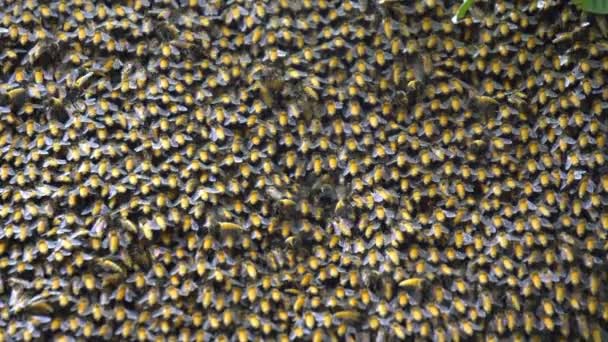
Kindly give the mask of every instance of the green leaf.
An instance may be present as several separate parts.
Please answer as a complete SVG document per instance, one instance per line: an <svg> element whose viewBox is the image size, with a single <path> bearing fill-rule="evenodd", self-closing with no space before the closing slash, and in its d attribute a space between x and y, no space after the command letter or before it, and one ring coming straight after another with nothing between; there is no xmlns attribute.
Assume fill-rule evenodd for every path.
<svg viewBox="0 0 608 342"><path fill-rule="evenodd" d="M460 20L465 17L468 11L474 2L474 0L463 0L462 4L458 9L455 16L452 19L453 22L458 22L456 21Z"/></svg>
<svg viewBox="0 0 608 342"><path fill-rule="evenodd" d="M608 14L608 0L573 0L576 6L580 8L584 11L596 14Z"/></svg>

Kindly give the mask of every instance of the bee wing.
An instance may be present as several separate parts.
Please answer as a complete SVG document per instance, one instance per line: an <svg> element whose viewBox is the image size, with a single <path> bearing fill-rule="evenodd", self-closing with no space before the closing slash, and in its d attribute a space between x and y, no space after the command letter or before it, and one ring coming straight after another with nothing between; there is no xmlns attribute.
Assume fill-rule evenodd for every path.
<svg viewBox="0 0 608 342"><path fill-rule="evenodd" d="M107 222L105 218L101 217L96 220L90 231L90 235L92 236L99 237L103 236L104 233L107 227Z"/></svg>

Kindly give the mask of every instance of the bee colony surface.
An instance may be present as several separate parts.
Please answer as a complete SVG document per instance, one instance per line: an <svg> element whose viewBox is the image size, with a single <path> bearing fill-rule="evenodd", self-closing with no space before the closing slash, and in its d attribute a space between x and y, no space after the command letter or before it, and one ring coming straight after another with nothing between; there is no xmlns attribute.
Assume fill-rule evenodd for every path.
<svg viewBox="0 0 608 342"><path fill-rule="evenodd" d="M395 340L472 341L559 341L608 339L608 167L606 163L608 123L608 31L605 18L583 13L567 1L477 1L463 20L451 21L461 1L331 0L194 0L62 1L2 0L0 10L0 341L391 341Z"/></svg>

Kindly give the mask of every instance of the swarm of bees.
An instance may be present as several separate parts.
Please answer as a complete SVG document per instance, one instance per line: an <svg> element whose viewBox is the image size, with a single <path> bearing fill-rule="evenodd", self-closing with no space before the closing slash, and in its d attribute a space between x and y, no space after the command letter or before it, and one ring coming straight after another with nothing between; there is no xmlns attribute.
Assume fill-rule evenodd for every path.
<svg viewBox="0 0 608 342"><path fill-rule="evenodd" d="M604 22L579 12L566 1L478 1L464 21L450 21L461 1L291 0L133 0L119 1L64 0L48 2L4 0L0 16L0 341L383 341L402 340L465 341L608 340L608 173L606 140L608 131L608 52Z"/></svg>

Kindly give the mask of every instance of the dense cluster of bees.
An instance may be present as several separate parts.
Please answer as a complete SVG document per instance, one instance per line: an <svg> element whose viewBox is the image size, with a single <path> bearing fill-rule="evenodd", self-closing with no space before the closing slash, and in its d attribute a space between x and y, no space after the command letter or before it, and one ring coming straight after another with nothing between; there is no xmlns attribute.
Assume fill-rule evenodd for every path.
<svg viewBox="0 0 608 342"><path fill-rule="evenodd" d="M467 18L455 24L451 19L460 1L317 0L105 1L75 0L45 2L4 0L0 18L0 341L58 340L247 341L251 340L374 341L417 339L440 341L495 340L605 340L608 323L608 168L606 164L608 44L605 23L581 13L565 1L477 2Z"/></svg>

